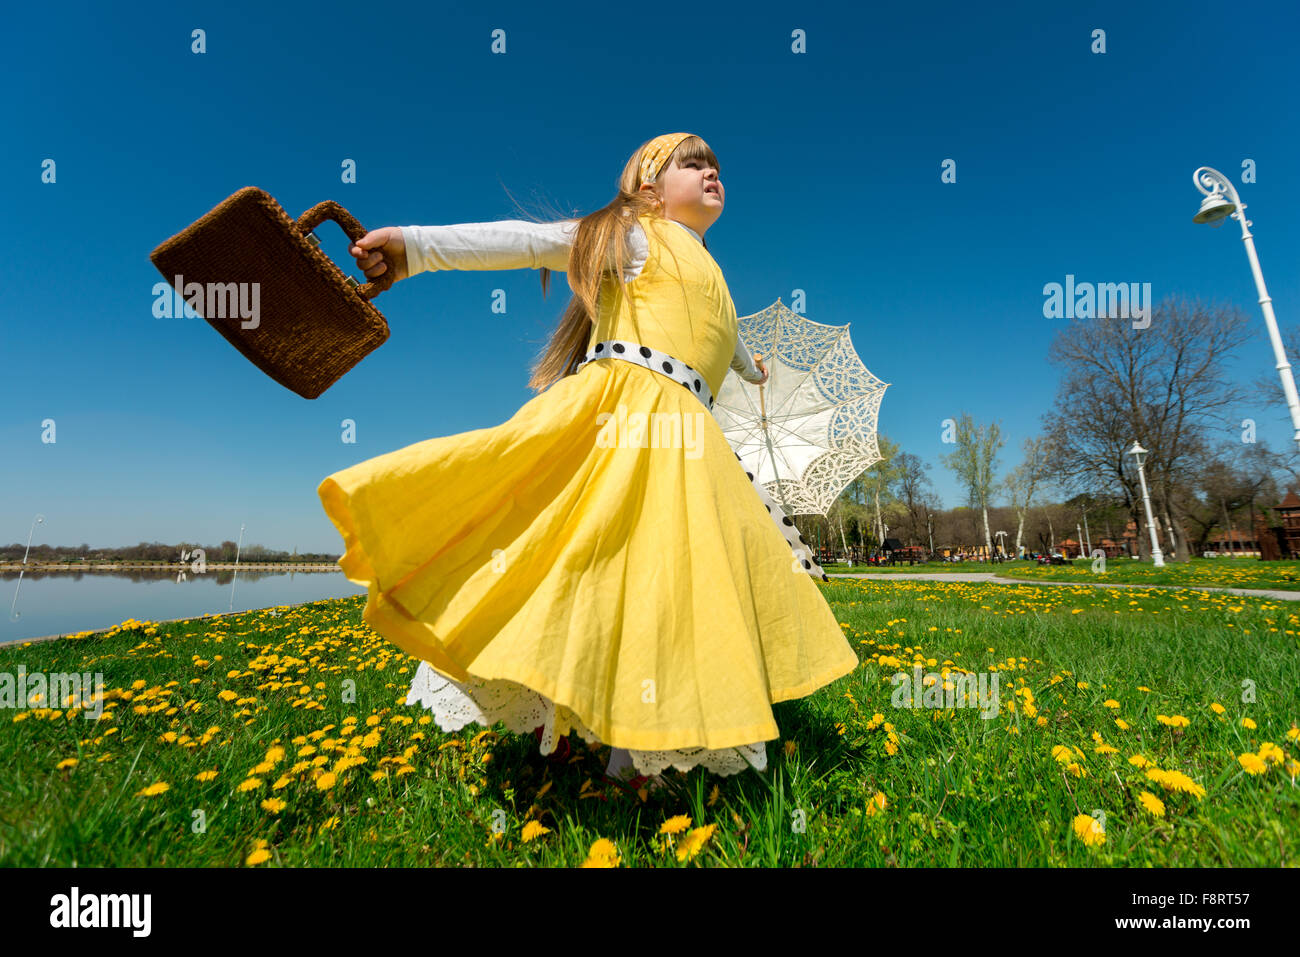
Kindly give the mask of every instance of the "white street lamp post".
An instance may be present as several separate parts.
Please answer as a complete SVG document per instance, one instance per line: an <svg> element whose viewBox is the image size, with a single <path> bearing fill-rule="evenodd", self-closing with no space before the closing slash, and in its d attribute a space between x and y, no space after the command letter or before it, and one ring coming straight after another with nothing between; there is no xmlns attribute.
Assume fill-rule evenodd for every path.
<svg viewBox="0 0 1300 957"><path fill-rule="evenodd" d="M1253 224L1244 217L1244 204L1231 181L1223 173L1208 167L1200 167L1193 174L1194 184L1204 195L1199 211L1194 217L1194 222L1219 225L1226 216L1241 221L1243 238L1276 360L1276 365L1295 430L1293 438L1300 446L1300 402L1293 376L1278 329L1270 297L1267 292L1249 226Z"/></svg>
<svg viewBox="0 0 1300 957"><path fill-rule="evenodd" d="M1084 554L1083 550L1084 546L1082 527L1077 523L1076 524L1077 539L1081 558Z"/></svg>
<svg viewBox="0 0 1300 957"><path fill-rule="evenodd" d="M37 514L34 518L33 522L29 530L29 536L24 554L23 564L16 587L10 617L11 621L18 621L21 617L21 612L16 610L16 604L23 575L26 569L31 540L35 525L44 522L44 518L43 514Z"/></svg>
<svg viewBox="0 0 1300 957"><path fill-rule="evenodd" d="M242 550L242 538L245 528L245 524L241 522L241 528L239 538L237 544L237 554L235 562L235 568L232 577L232 586L230 596L229 608L233 611L233 596L238 573L240 551Z"/></svg>
<svg viewBox="0 0 1300 957"><path fill-rule="evenodd" d="M1126 454L1131 455L1137 463L1145 508L1152 545L1153 567L1164 567L1163 557L1157 539L1153 515L1144 474L1144 462L1147 452L1135 441Z"/></svg>

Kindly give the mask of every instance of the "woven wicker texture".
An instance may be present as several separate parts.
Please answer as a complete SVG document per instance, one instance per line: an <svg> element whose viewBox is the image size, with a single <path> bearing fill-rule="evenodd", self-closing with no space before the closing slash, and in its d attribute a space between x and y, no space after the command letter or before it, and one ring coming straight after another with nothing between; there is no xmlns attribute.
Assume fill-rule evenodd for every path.
<svg viewBox="0 0 1300 957"><path fill-rule="evenodd" d="M369 300L393 284L393 269L363 285L350 278L307 237L325 219L335 220L354 242L367 232L338 202L324 201L308 210L295 222L267 192L251 186L239 190L185 229L159 245L149 257L170 285L216 330L269 377L305 398L315 399L389 337L389 326ZM242 283L258 283L258 312L256 324L240 316L236 289ZM194 282L204 291L204 296L186 296Z"/></svg>

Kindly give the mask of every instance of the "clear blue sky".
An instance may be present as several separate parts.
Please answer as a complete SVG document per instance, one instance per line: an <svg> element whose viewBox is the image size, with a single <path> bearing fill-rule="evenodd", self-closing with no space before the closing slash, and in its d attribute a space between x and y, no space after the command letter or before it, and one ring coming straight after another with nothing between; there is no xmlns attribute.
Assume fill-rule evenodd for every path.
<svg viewBox="0 0 1300 957"><path fill-rule="evenodd" d="M1237 223L1214 230L1190 222L1199 201L1191 171L1207 164L1239 179L1242 160L1256 160L1259 182L1241 186L1281 325L1300 322L1300 186L1294 3L1168 3L844 5L766 4L543 4L145 3L128 5L20 5L5 12L0 40L11 83L0 196L9 279L0 332L5 387L0 412L0 542L24 541L34 513L46 515L35 541L100 547L148 540L217 542L238 537L274 548L342 552L314 490L332 471L424 439L502 423L529 398L528 367L568 300L563 275L543 301L536 271L431 273L401 283L379 298L392 338L320 398L309 402L267 379L200 319L155 319L150 250L240 187L259 185L295 216L321 199L338 199L368 227L516 219L509 192L531 209L587 213L610 201L621 166L641 142L664 131L698 132L718 153L727 209L707 237L743 317L804 288L812 320L848 324L865 365L890 385L881 410L881 431L927 461L947 506L963 499L941 462L940 422L963 412L1004 425L1003 473L1054 397L1057 377L1044 360L1058 322L1042 317L1044 283L1150 281L1154 300L1175 292L1239 305L1264 330ZM1280 389L1242 404L1274 449L1290 441ZM1274 359L1261 333L1225 376L1271 376ZM324 248L356 275L343 233L326 223ZM357 444L339 441L342 419L357 421ZM206 30L207 53L190 53L193 28ZM357 161L358 183L339 181L344 159ZM1089 52L1093 29L1106 30L1106 54ZM791 53L792 30L806 30L807 54ZM57 444L41 443L41 422L56 420ZM506 30L506 54L491 53L492 30ZM489 309L495 288L508 294L505 316ZM40 182L44 159L57 161L57 183ZM957 160L957 183L939 180L946 158Z"/></svg>

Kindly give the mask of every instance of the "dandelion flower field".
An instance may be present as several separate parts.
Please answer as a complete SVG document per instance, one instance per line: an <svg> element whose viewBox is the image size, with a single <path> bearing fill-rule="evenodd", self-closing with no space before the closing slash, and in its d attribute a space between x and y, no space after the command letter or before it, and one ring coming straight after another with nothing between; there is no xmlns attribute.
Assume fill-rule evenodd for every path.
<svg viewBox="0 0 1300 957"><path fill-rule="evenodd" d="M1140 562L1125 558L1111 558L1102 564L1090 559L1078 559L1061 566L1039 565L1029 562L1017 562L990 567L1002 577L1029 580L1072 581L1095 583L1128 583L1178 586L1194 584L1219 588L1300 591L1300 561L1260 561L1255 558L1225 558L1194 558L1186 562L1170 562L1159 568L1146 561ZM978 566L981 571L989 566Z"/></svg>
<svg viewBox="0 0 1300 957"><path fill-rule="evenodd" d="M668 771L668 788L630 793L602 781L609 748L590 748L575 734L568 764L538 755L534 737L472 726L444 734L419 707L403 704L417 662L360 621L365 596L170 624L129 621L106 633L0 648L0 672L100 672L104 677L103 717L94 721L60 701L0 709L0 862L8 866L961 866L1287 866L1300 855L1300 607L1287 602L1170 588L1128 589L867 579L819 584L862 662L856 671L805 699L773 705L782 738L768 743L768 771L728 777ZM962 672L999 678L998 707L987 719L975 708L898 707L891 676L918 666L947 686Z"/></svg>

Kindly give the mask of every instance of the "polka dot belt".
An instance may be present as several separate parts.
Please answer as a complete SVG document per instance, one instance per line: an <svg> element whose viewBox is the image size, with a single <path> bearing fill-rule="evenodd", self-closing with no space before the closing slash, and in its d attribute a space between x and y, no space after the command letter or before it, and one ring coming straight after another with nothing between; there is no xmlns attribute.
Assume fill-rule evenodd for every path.
<svg viewBox="0 0 1300 957"><path fill-rule="evenodd" d="M711 410L715 400L710 388L702 375L684 362L662 351L628 340L611 339L597 343L576 368L580 369L589 362L604 358L619 358L643 366L668 377L696 395Z"/></svg>

